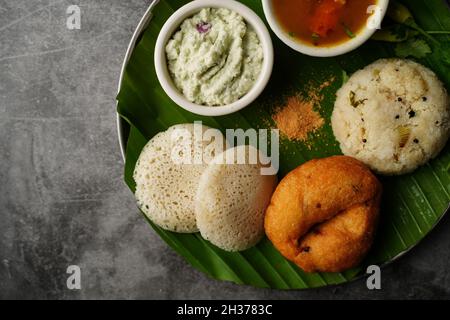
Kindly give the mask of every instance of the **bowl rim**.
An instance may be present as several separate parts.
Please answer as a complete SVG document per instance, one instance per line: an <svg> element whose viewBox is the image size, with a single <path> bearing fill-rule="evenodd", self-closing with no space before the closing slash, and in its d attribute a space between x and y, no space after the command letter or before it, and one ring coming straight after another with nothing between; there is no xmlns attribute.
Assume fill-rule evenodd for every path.
<svg viewBox="0 0 450 320"><path fill-rule="evenodd" d="M158 36L155 48L154 59L155 70L159 81L163 89L166 93L177 105L190 112L198 115L207 116L220 116L230 114L238 111L244 108L250 104L262 93L270 79L272 72L274 60L273 46L269 31L260 17L252 10L243 4L233 0L195 0L183 6L172 14L163 26ZM262 68L258 78L249 92L238 100L230 104L221 106L206 106L193 103L186 99L182 93L175 86L167 68L165 48L166 44L183 21L203 9L208 7L217 8L226 8L234 11L241 15L245 20L256 32L262 46L264 57Z"/></svg>
<svg viewBox="0 0 450 320"><path fill-rule="evenodd" d="M289 47L299 52L310 56L319 57L329 57L338 56L354 50L363 44L376 32L376 28L370 28L366 25L362 31L356 34L354 38L337 45L326 47L317 47L291 38L278 21L273 11L272 4L274 0L262 0L264 14L270 27L277 37ZM389 0L377 0L376 4L380 9L380 23L384 18L389 4Z"/></svg>

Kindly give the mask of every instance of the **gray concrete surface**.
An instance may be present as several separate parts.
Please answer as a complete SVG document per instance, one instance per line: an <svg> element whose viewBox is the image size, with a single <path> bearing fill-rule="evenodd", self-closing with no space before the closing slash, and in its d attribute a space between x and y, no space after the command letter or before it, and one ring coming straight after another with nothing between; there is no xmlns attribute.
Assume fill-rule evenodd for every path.
<svg viewBox="0 0 450 320"><path fill-rule="evenodd" d="M0 0L0 291L0 298L85 299L149 298L162 299L189 298L239 299L390 298L450 298L450 278L448 273L450 265L450 222L448 216L429 237L412 252L382 271L382 291L368 291L363 280L337 287L305 291L286 291L264 290L211 280L191 267L163 243L138 213L131 194L122 180L123 165L116 137L115 110L115 96L120 67L129 39L150 0L69 0ZM80 4L82 11L82 29L70 32L65 25L65 11L69 4ZM82 290L72 292L66 288L66 267L71 264L79 265L82 270Z"/></svg>

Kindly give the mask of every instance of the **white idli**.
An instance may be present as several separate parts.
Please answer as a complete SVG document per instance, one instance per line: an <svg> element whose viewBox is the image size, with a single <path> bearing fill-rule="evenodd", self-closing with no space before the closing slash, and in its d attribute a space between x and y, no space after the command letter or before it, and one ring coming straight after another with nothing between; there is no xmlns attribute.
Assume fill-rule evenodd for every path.
<svg viewBox="0 0 450 320"><path fill-rule="evenodd" d="M226 162L226 158L242 152L249 160L249 152L262 156L256 148L248 146L240 146L229 149L215 158L204 172L200 181L195 200L195 210L198 227L202 236L218 247L228 251L242 251L255 245L264 235L264 214L276 184L276 176L261 175L262 166L258 160L252 163L248 161L244 164L238 164L236 157L232 163Z"/></svg>
<svg viewBox="0 0 450 320"><path fill-rule="evenodd" d="M346 84L337 92L337 98L331 120L334 134L339 142L341 149L344 154L358 159L380 174L393 175L409 173L438 155L445 145L450 135L449 125L450 109L449 97L443 85L434 73L427 68L413 61L398 59L381 59L352 75Z"/></svg>
<svg viewBox="0 0 450 320"><path fill-rule="evenodd" d="M171 127L166 131L158 134L149 141L142 151L135 167L134 178L136 185L135 195L139 207L151 221L166 230L183 233L198 232L194 211L194 198L201 175L209 163L216 155L224 150L224 139L220 131L202 125L198 125L200 133L194 134L194 124L184 124ZM202 142L202 134L208 129L212 130L223 139L213 140L207 142ZM197 165L192 161L195 159L199 160Z"/></svg>

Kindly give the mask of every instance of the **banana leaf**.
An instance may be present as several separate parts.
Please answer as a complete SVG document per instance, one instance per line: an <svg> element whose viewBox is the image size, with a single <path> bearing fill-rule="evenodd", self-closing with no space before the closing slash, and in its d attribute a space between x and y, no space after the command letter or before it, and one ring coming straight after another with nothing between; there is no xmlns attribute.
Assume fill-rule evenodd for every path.
<svg viewBox="0 0 450 320"><path fill-rule="evenodd" d="M152 19L138 41L126 68L118 97L118 112L124 127L122 138L126 140L125 182L133 192L135 187L132 175L137 158L145 143L157 133L175 124L201 120L205 124L223 131L227 128L265 128L273 125L271 117L274 108L282 103L284 98L295 92L306 92L311 82L319 84L333 77L337 80L322 92L324 97L319 111L327 123L318 132L311 136L308 145L283 139L280 148L280 179L288 172L308 160L341 154L339 146L332 133L330 119L337 89L341 86L346 76L379 58L395 56L392 44L369 41L357 50L343 56L332 58L314 58L297 53L283 44L272 34L275 52L274 72L268 86L261 96L250 106L235 114L219 117L203 117L192 114L175 105L164 92L157 79L153 62L153 56L156 39L163 24L174 11L188 1L178 0L161 0L154 9ZM179 234L165 231L148 221L161 238L192 265L214 279L230 281L239 284L281 289L303 289L343 283L364 275L367 266L373 264L384 265L411 249L430 232L444 214L450 200L450 149L448 144L444 151L435 159L411 174L398 177L380 177L384 187L384 194L381 211L381 219L374 245L360 267L341 273L305 273L295 265L283 258L267 239L263 239L257 246L240 253L231 253L221 250L202 238L199 234ZM419 25L426 30L450 30L450 13L444 1L436 0L412 0L404 2L413 13ZM435 71L448 88L450 87L450 68L441 58L437 49L433 52L420 62ZM257 0L244 0L243 2L264 19L261 2ZM441 41L449 41L447 36L441 36Z"/></svg>

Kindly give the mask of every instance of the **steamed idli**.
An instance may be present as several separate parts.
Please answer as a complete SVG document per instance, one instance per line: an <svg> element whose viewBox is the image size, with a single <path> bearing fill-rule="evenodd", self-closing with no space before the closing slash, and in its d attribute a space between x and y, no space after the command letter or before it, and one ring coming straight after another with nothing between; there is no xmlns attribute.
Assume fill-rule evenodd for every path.
<svg viewBox="0 0 450 320"><path fill-rule="evenodd" d="M276 184L276 176L261 175L262 166L259 161L252 162L248 161L239 165L236 156L233 162L225 161L234 155L244 154L247 161L251 152L261 157L260 153L256 148L249 146L240 146L235 148L231 148L216 157L204 172L201 177L195 201L195 209L197 224L202 236L218 247L228 251L242 251L255 245L264 235L264 214Z"/></svg>
<svg viewBox="0 0 450 320"><path fill-rule="evenodd" d="M194 124L183 124L170 127L167 131L159 133L149 141L142 151L135 167L134 176L136 187L135 196L139 207L151 221L166 230L183 233L198 232L194 211L194 198L200 178L207 165L217 154L223 151L223 141L213 139L207 142L202 141L202 135L207 130L214 130L218 136L223 137L220 131L205 126L197 125L200 130L199 134L194 134Z"/></svg>
<svg viewBox="0 0 450 320"><path fill-rule="evenodd" d="M358 159L380 174L393 175L408 173L414 170L436 156L445 146L450 134L449 126L450 110L449 97L443 85L434 73L427 68L413 61L397 59L381 59L352 75L348 81L337 93L337 98L331 120L334 134L340 144L341 149L344 154Z"/></svg>

